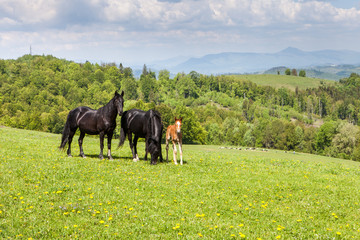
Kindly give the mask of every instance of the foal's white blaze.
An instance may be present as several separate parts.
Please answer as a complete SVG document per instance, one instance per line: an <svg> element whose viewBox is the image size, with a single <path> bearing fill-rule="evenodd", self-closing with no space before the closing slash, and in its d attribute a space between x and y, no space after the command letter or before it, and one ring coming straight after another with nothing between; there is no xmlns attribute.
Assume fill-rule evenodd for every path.
<svg viewBox="0 0 360 240"><path fill-rule="evenodd" d="M176 123L176 129L179 134L181 131L181 124L178 120Z"/></svg>

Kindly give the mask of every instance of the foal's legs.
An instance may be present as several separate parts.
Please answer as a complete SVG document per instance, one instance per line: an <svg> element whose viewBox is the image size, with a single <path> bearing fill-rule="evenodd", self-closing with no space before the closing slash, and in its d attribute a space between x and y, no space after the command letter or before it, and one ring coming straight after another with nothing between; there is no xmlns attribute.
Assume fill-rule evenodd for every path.
<svg viewBox="0 0 360 240"><path fill-rule="evenodd" d="M166 139L166 161L168 162L169 161L168 158L169 142L169 139Z"/></svg>
<svg viewBox="0 0 360 240"><path fill-rule="evenodd" d="M182 152L182 143L181 139L178 143L179 147L180 157L180 164L183 165Z"/></svg>
<svg viewBox="0 0 360 240"><path fill-rule="evenodd" d="M84 158L85 158L85 154L84 154L82 145L83 143L83 139L85 136L85 132L82 132L81 130L80 136L78 140L80 151L80 156Z"/></svg>
<svg viewBox="0 0 360 240"><path fill-rule="evenodd" d="M111 155L111 144L113 133L113 131L111 131L107 133L107 136L108 140L107 138L108 144L108 158L109 160L113 160L112 156Z"/></svg>
<svg viewBox="0 0 360 240"><path fill-rule="evenodd" d="M177 153L176 143L177 142L173 141L173 157L175 165L177 165L177 159L176 161Z"/></svg>
<svg viewBox="0 0 360 240"><path fill-rule="evenodd" d="M102 160L104 157L103 156L104 140L105 134L104 132L100 132L100 151L99 158Z"/></svg>

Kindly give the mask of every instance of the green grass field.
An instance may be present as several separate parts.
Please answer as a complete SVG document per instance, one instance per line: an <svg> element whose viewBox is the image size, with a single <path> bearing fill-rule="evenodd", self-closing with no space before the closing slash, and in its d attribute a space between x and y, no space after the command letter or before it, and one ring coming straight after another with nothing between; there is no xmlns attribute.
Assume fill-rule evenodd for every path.
<svg viewBox="0 0 360 240"><path fill-rule="evenodd" d="M222 149L218 146L187 145L183 146L185 164L181 166L170 163L163 163L153 166L144 161L133 163L127 141L121 150L116 149L118 139L113 141L113 161L98 160L99 146L98 138L84 137L84 150L88 157L84 159L79 157L67 158L66 153L58 150L61 135L7 128L0 128L0 238L21 239L162 239L243 239L360 239L360 165L356 162L298 153L286 153L282 151L250 151L230 149ZM73 144L73 156L78 154L77 139ZM139 156L144 154L144 145L139 143Z"/></svg>
<svg viewBox="0 0 360 240"><path fill-rule="evenodd" d="M269 86L273 87L277 89L283 87L295 91L297 86L300 90L305 90L308 88L316 88L320 86L322 82L328 85L332 85L335 84L335 81L320 79L314 78L302 77L283 75L261 74L257 75L253 74L254 75L234 75L235 78L250 81L262 86Z"/></svg>

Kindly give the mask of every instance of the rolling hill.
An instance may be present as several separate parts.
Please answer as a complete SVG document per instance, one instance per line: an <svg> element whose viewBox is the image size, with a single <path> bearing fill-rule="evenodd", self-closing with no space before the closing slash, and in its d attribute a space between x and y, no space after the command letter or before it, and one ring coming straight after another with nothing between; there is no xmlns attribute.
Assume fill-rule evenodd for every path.
<svg viewBox="0 0 360 240"><path fill-rule="evenodd" d="M200 73L207 74L250 73L259 72L263 72L269 69L280 66L285 66L289 68L313 69L312 73L308 76L319 77L327 77L336 80L350 74L347 73L353 69L359 70L360 60L360 52L341 50L327 50L306 52L296 48L289 47L279 52L273 53L252 53L226 52L214 54L210 54L196 58L190 58L180 63L178 58L176 61L170 59L167 61L161 61L162 69L165 68L169 70L173 73L180 72L187 72L196 71ZM149 65L152 69L159 69L159 64L154 63ZM324 75L318 72L329 73ZM350 67L348 65L356 65Z"/></svg>

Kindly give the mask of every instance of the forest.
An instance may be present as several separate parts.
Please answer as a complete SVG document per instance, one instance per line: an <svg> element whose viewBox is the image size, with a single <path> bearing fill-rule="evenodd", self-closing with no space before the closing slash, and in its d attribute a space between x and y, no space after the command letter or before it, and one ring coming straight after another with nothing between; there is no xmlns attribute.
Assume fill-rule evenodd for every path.
<svg viewBox="0 0 360 240"><path fill-rule="evenodd" d="M172 78L169 71L163 70L156 73L144 66L140 78L135 78L132 69L123 65L109 64L77 63L52 56L25 55L15 60L0 60L0 125L55 133L61 133L70 110L79 106L87 106L96 109L106 104L113 96L115 90L124 90L125 110L136 108L144 110L154 109L160 112L164 126L172 124L175 116L183 118L183 142L190 144L207 144L241 146L284 150L310 153L360 161L359 121L360 91L360 75L354 73L331 85L324 82L317 88L299 89L276 88L269 86L263 86L229 75L204 75L193 71L187 74L179 73ZM115 136L118 137L119 127Z"/></svg>

